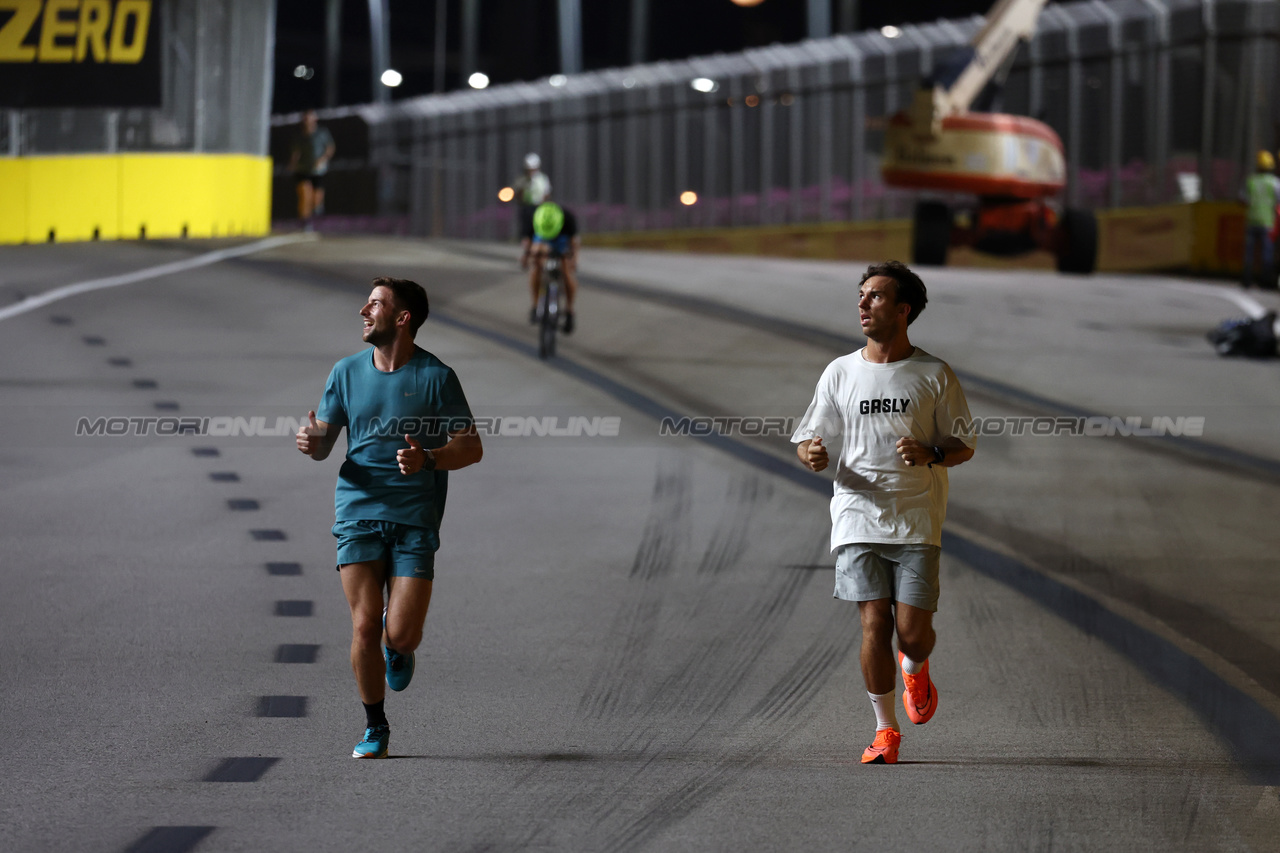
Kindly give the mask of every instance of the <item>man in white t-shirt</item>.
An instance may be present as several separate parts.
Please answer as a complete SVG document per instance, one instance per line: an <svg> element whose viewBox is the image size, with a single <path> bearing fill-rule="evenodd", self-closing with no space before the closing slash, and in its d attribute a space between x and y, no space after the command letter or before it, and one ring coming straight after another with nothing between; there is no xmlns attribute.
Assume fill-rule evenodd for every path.
<svg viewBox="0 0 1280 853"><path fill-rule="evenodd" d="M940 534L945 515L948 485L946 469L969 460L975 451L969 410L961 386L948 364L909 343L907 329L928 303L925 286L918 276L902 263L890 261L870 266L860 281L858 306L866 347L832 362L820 377L811 406L792 437L800 460L812 471L823 471L829 462L826 440L843 436L831 506L833 552L837 553L835 598L858 602L862 626L861 669L877 719L876 738L863 754L862 763L896 763L900 741L895 705L896 680L892 641L896 629L904 684L903 704L913 724L927 723L937 708L937 692L929 676L928 661L936 640L932 622L939 595Z"/></svg>

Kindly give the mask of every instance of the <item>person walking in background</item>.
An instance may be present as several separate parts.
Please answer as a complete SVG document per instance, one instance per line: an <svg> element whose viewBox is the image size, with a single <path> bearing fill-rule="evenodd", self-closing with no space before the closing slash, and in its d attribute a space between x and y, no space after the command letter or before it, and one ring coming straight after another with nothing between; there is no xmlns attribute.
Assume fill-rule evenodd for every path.
<svg viewBox="0 0 1280 853"><path fill-rule="evenodd" d="M958 379L946 363L909 343L907 329L928 303L925 285L915 273L897 261L869 266L860 283L858 307L865 348L831 362L820 377L812 402L792 438L801 462L812 471L823 471L830 462L825 442L839 435L843 437L830 509L832 521L831 547L836 556L835 598L858 602L862 628L861 669L878 724L874 741L862 755L862 763L897 763L901 737L895 710L896 679L892 640L896 631L904 686L903 705L913 724L927 723L938 707L938 695L928 671L936 637L931 621L939 601L940 538L948 494L947 469L969 460L974 454L970 412Z"/></svg>
<svg viewBox="0 0 1280 853"><path fill-rule="evenodd" d="M318 118L315 110L309 110L304 113L300 131L293 143L289 169L295 176L299 217L306 230L312 230L312 217L324 214L324 178L336 149L333 138L328 129L318 125Z"/></svg>
<svg viewBox="0 0 1280 853"><path fill-rule="evenodd" d="M1256 160L1256 172L1247 180L1244 194L1247 207L1245 229L1242 287L1246 289L1252 287L1256 253L1261 252L1261 287L1265 289L1275 289L1274 248L1272 232L1277 220L1277 206L1280 202L1280 179L1275 174L1275 158L1269 151L1263 150L1258 152Z"/></svg>
<svg viewBox="0 0 1280 853"><path fill-rule="evenodd" d="M335 490L336 563L352 617L351 663L366 716L365 734L352 753L355 758L387 757L390 731L384 708L384 685L398 692L408 686L415 669L415 650L421 641L435 574L434 563L448 483L447 472L477 463L484 453L463 389L454 371L432 354L414 345L414 337L430 311L425 290L413 281L379 277L361 311L364 341L372 347L338 361L330 373L320 405L296 435L298 450L318 461L328 457L343 426L348 430L347 449Z"/></svg>
<svg viewBox="0 0 1280 853"><path fill-rule="evenodd" d="M521 239L521 269L527 269L530 258L530 251L534 236L533 219L534 211L550 197L552 187L549 177L541 171L541 159L537 153L531 152L524 157L524 175L515 182L513 188L518 205L517 211L519 231Z"/></svg>

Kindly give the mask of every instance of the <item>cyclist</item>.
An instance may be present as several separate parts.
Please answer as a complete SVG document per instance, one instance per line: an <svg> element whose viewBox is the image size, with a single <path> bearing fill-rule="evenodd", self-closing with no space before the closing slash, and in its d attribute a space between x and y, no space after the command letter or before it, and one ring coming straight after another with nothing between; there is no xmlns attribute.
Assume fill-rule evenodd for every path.
<svg viewBox="0 0 1280 853"><path fill-rule="evenodd" d="M518 212L522 251L521 258L521 269L527 268L533 236L532 218L535 209L550 197L551 183L547 175L540 170L541 162L538 154L531 152L524 157L524 175L516 181L513 188L519 203Z"/></svg>
<svg viewBox="0 0 1280 853"><path fill-rule="evenodd" d="M535 209L531 218L533 236L530 251L534 259L530 277L530 286L533 305L530 314L531 325L538 323L537 308L539 293L539 280L543 260L552 252L561 258L565 285L565 315L564 334L571 334L574 328L574 305L577 287L575 268L576 255L580 245L576 220L571 211L547 199Z"/></svg>

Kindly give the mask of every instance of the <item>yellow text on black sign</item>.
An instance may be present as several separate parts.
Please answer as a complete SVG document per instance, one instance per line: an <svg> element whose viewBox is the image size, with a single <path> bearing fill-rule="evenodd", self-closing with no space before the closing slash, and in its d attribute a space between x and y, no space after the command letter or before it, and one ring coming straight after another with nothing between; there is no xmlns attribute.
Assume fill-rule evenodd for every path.
<svg viewBox="0 0 1280 853"><path fill-rule="evenodd" d="M147 45L147 36L152 17L152 0L0 0L0 63L76 63L90 61L99 63L136 64L143 60Z"/></svg>

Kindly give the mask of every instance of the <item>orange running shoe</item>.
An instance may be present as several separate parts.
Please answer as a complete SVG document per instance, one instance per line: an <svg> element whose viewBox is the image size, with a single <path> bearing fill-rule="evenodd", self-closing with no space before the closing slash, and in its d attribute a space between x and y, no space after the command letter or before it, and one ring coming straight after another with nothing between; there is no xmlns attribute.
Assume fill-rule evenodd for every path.
<svg viewBox="0 0 1280 853"><path fill-rule="evenodd" d="M937 691L929 676L929 665L926 659L920 672L914 675L902 672L904 686L903 699L904 707L909 718L915 725L921 725L929 721L936 711L938 703ZM899 650L898 655L900 669L904 655Z"/></svg>
<svg viewBox="0 0 1280 853"><path fill-rule="evenodd" d="M864 751L861 761L865 764L871 763L892 764L897 763L901 736L900 732L893 729L879 729L872 744Z"/></svg>

